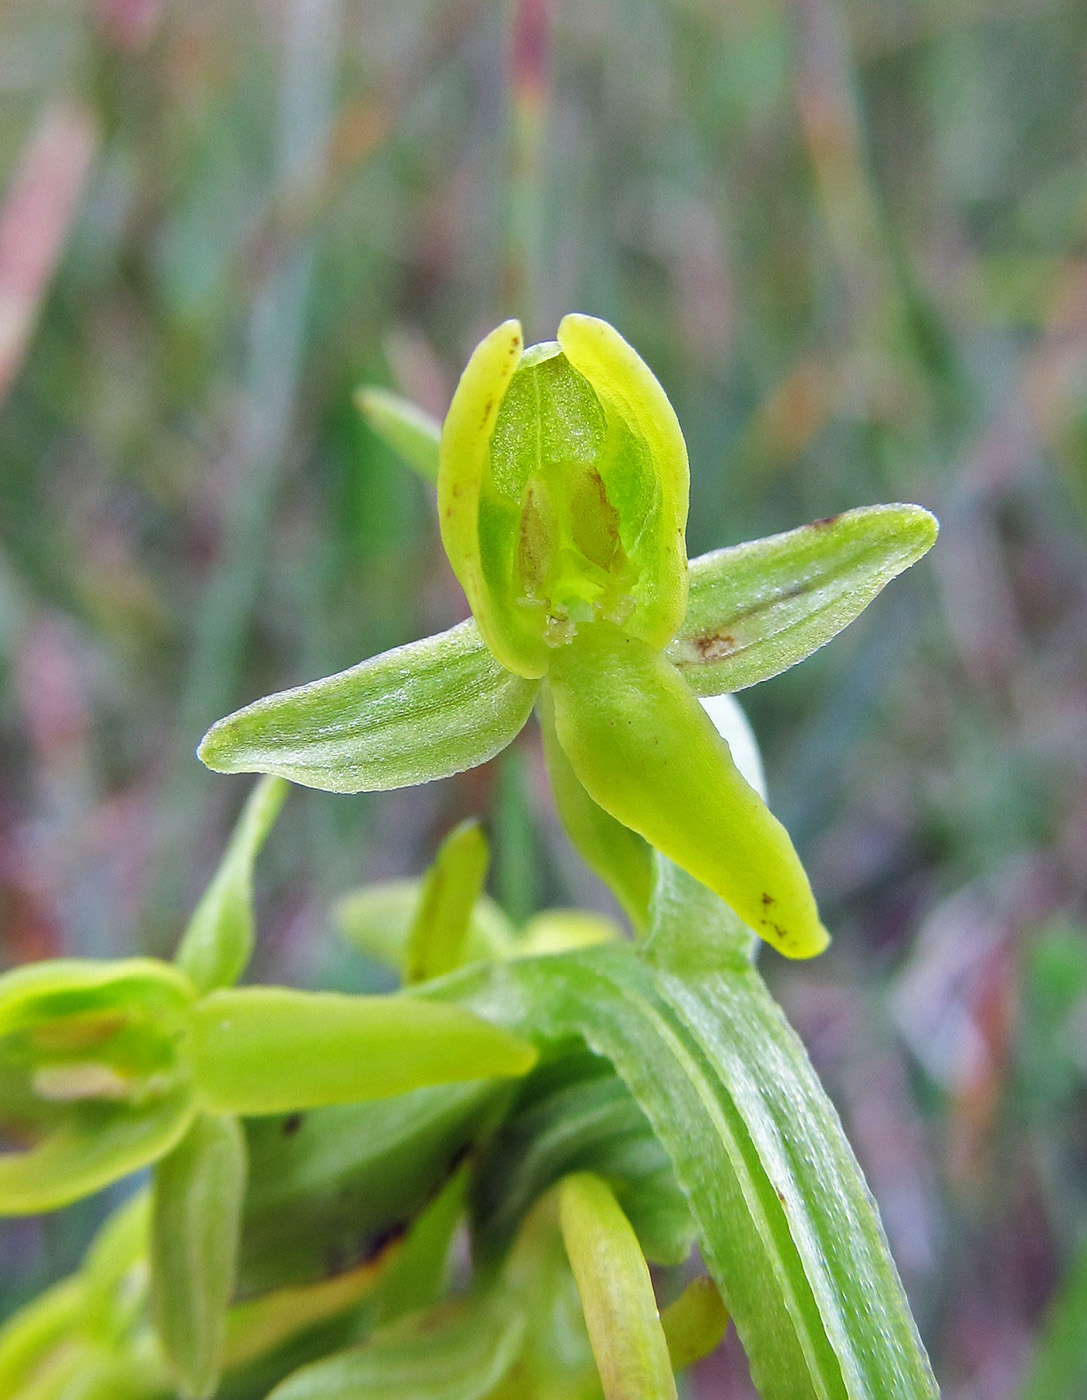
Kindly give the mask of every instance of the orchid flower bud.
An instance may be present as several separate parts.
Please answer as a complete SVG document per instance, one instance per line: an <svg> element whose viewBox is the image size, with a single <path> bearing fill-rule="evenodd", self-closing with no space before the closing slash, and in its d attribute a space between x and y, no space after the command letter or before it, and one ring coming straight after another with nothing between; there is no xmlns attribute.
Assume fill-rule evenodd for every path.
<svg viewBox="0 0 1087 1400"><path fill-rule="evenodd" d="M144 958L106 964L61 959L17 970L0 979L0 1130L16 1147L0 1154L0 1214L19 1214L56 1208L89 1193L163 1155L182 1137L193 1114L193 1101L184 1044L194 991L186 976L165 965Z"/></svg>
<svg viewBox="0 0 1087 1400"><path fill-rule="evenodd" d="M687 567L684 537L689 481L686 450L677 419L659 383L633 349L604 321L572 313L560 323L557 340L524 349L519 323L507 320L479 345L461 378L442 432L438 489L442 541L490 650L510 671L535 679L548 672L552 651L570 641L586 626L600 619L659 650L673 638L686 609Z"/></svg>

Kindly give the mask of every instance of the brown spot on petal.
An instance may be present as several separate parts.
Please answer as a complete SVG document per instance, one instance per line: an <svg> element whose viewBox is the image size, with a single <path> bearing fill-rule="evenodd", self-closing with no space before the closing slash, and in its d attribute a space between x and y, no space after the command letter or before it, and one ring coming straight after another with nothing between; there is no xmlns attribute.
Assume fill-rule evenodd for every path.
<svg viewBox="0 0 1087 1400"><path fill-rule="evenodd" d="M735 649L736 644L734 634L713 630L706 630L693 637L693 645L701 661L708 663L727 656Z"/></svg>

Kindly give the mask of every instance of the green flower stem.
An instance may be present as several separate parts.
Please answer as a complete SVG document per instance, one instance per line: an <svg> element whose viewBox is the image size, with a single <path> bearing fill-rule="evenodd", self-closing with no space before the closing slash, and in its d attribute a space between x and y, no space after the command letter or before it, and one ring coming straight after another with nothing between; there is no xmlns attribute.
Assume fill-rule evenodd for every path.
<svg viewBox="0 0 1087 1400"><path fill-rule="evenodd" d="M208 1112L260 1115L397 1095L422 1086L526 1074L538 1056L529 1043L465 1011L398 996L350 997L332 993L306 993L282 988L262 987L213 992L194 1008L191 1044L194 1083L199 1101Z"/></svg>
<svg viewBox="0 0 1087 1400"><path fill-rule="evenodd" d="M605 623L596 623L556 652L548 679L559 742L591 798L723 898L753 930L788 957L809 957L823 950L830 938L820 923L807 878L785 830L737 770L726 745L674 667L662 655Z"/></svg>
<svg viewBox="0 0 1087 1400"><path fill-rule="evenodd" d="M606 1400L675 1400L676 1388L665 1337L660 1322L649 1271L632 1228L607 1183L593 1173L581 1172L565 1177L559 1188L559 1215L561 1231L577 1285Z"/></svg>

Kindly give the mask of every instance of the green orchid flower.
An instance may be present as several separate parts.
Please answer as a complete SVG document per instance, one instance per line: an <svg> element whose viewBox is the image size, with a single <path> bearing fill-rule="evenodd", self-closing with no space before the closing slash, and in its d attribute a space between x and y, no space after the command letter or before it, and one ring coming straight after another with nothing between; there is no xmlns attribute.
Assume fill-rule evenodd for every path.
<svg viewBox="0 0 1087 1400"><path fill-rule="evenodd" d="M442 541L474 617L438 637L404 646L333 677L258 701L213 726L198 749L203 762L217 771L263 771L332 791L380 790L447 776L493 757L515 737L540 699L548 761L560 813L588 860L615 888L637 928L645 925L651 846L718 894L757 933L790 958L813 956L828 943L805 872L785 830L744 777L698 698L739 689L800 660L852 619L891 577L925 552L935 538L935 520L917 506L870 508L688 563L684 541L689 481L687 453L676 416L659 382L632 348L606 322L576 313L563 318L556 341L524 348L519 323L507 320L481 342L462 376L440 434L437 488ZM382 432L395 409L382 400Z"/></svg>

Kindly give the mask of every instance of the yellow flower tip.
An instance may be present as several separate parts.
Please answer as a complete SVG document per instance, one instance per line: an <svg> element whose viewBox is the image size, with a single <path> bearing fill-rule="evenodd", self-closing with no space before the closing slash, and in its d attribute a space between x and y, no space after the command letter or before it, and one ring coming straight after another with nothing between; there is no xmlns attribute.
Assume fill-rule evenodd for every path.
<svg viewBox="0 0 1087 1400"><path fill-rule="evenodd" d="M816 923L812 928L805 930L804 934L798 937L785 930L780 930L763 925L756 930L762 938L784 956L793 960L806 960L817 956L826 950L831 941L830 934L821 923Z"/></svg>

